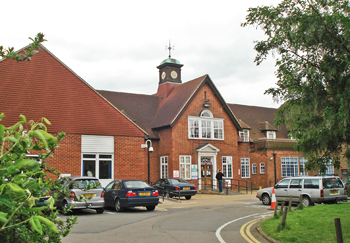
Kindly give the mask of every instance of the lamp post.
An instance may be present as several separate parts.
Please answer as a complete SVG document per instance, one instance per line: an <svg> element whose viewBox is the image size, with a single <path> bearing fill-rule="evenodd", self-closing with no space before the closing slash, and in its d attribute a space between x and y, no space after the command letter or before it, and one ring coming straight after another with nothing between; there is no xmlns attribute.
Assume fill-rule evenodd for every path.
<svg viewBox="0 0 350 243"><path fill-rule="evenodd" d="M150 154L151 152L152 154L153 150L151 139L150 141L149 139L145 141L145 144L141 144L141 148L147 148L148 166L148 183L150 183Z"/></svg>
<svg viewBox="0 0 350 243"><path fill-rule="evenodd" d="M273 151L274 165L274 174L275 186L277 184L277 180L276 169L276 155L275 151Z"/></svg>

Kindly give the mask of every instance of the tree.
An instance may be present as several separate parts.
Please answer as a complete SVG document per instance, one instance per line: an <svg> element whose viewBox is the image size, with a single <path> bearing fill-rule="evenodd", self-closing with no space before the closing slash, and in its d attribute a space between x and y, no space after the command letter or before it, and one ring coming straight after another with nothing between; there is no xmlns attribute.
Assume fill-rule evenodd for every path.
<svg viewBox="0 0 350 243"><path fill-rule="evenodd" d="M61 191L62 187L56 179L48 179L48 173L53 173L56 178L60 175L47 164L46 160L51 156L57 147L57 143L64 137L64 133L60 133L55 137L47 132L47 126L51 123L43 117L39 122L27 121L25 116L20 115L20 121L10 127L6 127L0 124L0 236L1 242L60 242L62 236L66 236L69 233L72 226L76 221L76 217L68 217L65 222L57 217L58 213L55 209L54 204L57 195L50 196L47 202L47 206L39 207L35 206L40 197L45 197L50 190ZM0 47L0 56L4 58L10 58L19 61L30 60L31 56L36 53L39 46L43 39L44 35L39 33L29 48L22 53L14 53L12 48L3 51L3 47ZM27 156L29 152L38 156L40 162ZM0 122L5 118L4 114L0 112Z"/></svg>
<svg viewBox="0 0 350 243"><path fill-rule="evenodd" d="M263 6L255 8L249 8L245 23L241 23L243 27L250 25L261 27L267 37L266 40L257 41L254 48L258 52L255 61L258 65L271 54L276 55L276 75L278 79L277 87L266 90L264 94L271 94L275 101L283 103L277 112L275 121L277 125L285 124L289 128L291 135L297 139L295 149L308 158L307 170L319 170L323 173L331 160L335 168L340 168L340 160L343 155L349 163L350 157L350 57L350 9L348 0L285 0L276 6Z"/></svg>

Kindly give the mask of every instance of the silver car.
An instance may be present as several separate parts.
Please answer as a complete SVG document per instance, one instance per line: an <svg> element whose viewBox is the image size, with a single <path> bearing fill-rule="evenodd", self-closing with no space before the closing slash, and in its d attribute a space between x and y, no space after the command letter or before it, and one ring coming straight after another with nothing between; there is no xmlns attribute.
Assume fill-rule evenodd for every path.
<svg viewBox="0 0 350 243"><path fill-rule="evenodd" d="M312 205L315 203L337 203L338 201L347 200L346 188L343 183L340 177L336 176L302 176L298 177L293 177L285 178L278 182L274 187L275 191L276 201L279 202L283 200L289 201L289 196L292 196L292 203L298 203L300 199L299 199L302 194L302 203L304 207ZM272 187L259 189L256 196L265 205L271 204L272 192Z"/></svg>
<svg viewBox="0 0 350 243"><path fill-rule="evenodd" d="M63 190L67 192L66 195L60 193L56 202L56 206L61 209L72 207L72 210L84 209L88 208L95 209L97 213L103 213L105 204L104 197L104 191L98 179L94 177L81 176L79 177L66 177L60 180L63 184ZM63 213L70 213L65 210L63 210ZM87 190L90 186L91 188Z"/></svg>

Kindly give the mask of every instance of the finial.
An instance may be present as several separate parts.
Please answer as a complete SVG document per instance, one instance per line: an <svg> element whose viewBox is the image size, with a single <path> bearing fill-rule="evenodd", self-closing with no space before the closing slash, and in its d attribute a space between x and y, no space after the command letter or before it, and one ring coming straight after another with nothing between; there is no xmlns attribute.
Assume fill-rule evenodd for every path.
<svg viewBox="0 0 350 243"><path fill-rule="evenodd" d="M174 50L174 46L171 47L170 40L169 41L169 46L165 46L167 47L165 48L169 50L169 58L171 58L171 50Z"/></svg>

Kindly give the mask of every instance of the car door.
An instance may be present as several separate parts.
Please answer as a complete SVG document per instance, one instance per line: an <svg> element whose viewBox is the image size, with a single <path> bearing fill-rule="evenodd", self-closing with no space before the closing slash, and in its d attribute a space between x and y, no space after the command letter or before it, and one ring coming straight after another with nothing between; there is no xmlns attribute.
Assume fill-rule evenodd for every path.
<svg viewBox="0 0 350 243"><path fill-rule="evenodd" d="M111 190L113 186L115 183L115 181L113 181L109 183L104 189L104 194L105 206L112 206L112 196L113 194Z"/></svg>
<svg viewBox="0 0 350 243"><path fill-rule="evenodd" d="M164 187L162 186L162 182L164 181L163 179L159 179L156 183L152 185L154 187L158 190L159 194L160 195L164 195Z"/></svg>
<svg viewBox="0 0 350 243"><path fill-rule="evenodd" d="M290 179L284 179L282 180L273 187L275 188L275 192L276 200L279 201L285 200L286 201L288 197L288 189L290 181Z"/></svg>
<svg viewBox="0 0 350 243"><path fill-rule="evenodd" d="M292 179L289 186L288 193L288 199L289 201L289 196L292 196L292 201L294 202L298 202L299 200L300 195L302 192L303 179Z"/></svg>

